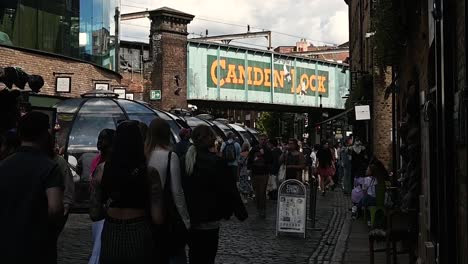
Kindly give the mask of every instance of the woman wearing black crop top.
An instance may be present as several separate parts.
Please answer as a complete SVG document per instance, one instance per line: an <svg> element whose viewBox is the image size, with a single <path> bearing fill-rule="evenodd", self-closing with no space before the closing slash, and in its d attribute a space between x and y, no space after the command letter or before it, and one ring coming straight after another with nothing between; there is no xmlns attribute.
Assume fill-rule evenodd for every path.
<svg viewBox="0 0 468 264"><path fill-rule="evenodd" d="M136 122L127 121L120 124L116 129L110 161L106 163L102 179L103 201L109 205L102 233L100 263L104 264L111 263L153 263L155 258L153 254L154 246L151 228L151 223L162 224L162 188L159 176L156 170L147 170L142 137Z"/></svg>

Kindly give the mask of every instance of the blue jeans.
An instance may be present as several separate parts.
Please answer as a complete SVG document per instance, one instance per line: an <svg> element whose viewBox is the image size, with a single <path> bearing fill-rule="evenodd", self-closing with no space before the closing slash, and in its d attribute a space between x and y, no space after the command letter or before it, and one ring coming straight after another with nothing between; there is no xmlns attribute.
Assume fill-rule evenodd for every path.
<svg viewBox="0 0 468 264"><path fill-rule="evenodd" d="M89 264L97 264L99 263L101 244L101 235L105 220L99 220L101 221L93 222L92 225L92 229L93 245L92 254L89 260Z"/></svg>
<svg viewBox="0 0 468 264"><path fill-rule="evenodd" d="M370 206L375 206L376 204L376 198L370 195L365 195L360 201L357 205L358 211L359 213L363 207L366 208Z"/></svg>

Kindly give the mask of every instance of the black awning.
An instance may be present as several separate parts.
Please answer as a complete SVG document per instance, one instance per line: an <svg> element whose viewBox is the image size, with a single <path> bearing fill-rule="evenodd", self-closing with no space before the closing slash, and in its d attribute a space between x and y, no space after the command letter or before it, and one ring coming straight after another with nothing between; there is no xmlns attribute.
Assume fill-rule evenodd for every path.
<svg viewBox="0 0 468 264"><path fill-rule="evenodd" d="M321 122L315 124L318 125L324 124L337 119L343 117L348 113L349 113L349 112L354 110L354 107L349 109L341 113L336 115Z"/></svg>

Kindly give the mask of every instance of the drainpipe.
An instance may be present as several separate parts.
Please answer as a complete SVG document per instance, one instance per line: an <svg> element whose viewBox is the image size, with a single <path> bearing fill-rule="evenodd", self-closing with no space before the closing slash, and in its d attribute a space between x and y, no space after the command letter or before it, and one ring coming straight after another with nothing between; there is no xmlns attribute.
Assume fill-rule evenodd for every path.
<svg viewBox="0 0 468 264"><path fill-rule="evenodd" d="M120 14L119 7L116 7L115 10L115 14L114 18L115 22L115 70L116 72L120 72L120 40L119 36L120 22Z"/></svg>
<svg viewBox="0 0 468 264"><path fill-rule="evenodd" d="M396 120L397 116L396 109L396 88L392 93L392 169L394 174L396 175L397 167L398 169L397 158L397 138L396 131L397 131L396 127L397 123ZM392 84L394 85L396 74L395 75L395 70L396 66L392 67Z"/></svg>

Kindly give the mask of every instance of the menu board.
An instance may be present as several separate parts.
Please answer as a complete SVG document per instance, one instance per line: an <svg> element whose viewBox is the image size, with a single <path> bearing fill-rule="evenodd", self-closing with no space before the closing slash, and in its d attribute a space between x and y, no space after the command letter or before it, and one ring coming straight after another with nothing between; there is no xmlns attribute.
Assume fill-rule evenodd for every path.
<svg viewBox="0 0 468 264"><path fill-rule="evenodd" d="M302 182L295 180L287 180L282 183L279 188L278 197L277 228L276 233L280 232L297 233L303 233L305 238L306 230L306 188Z"/></svg>

